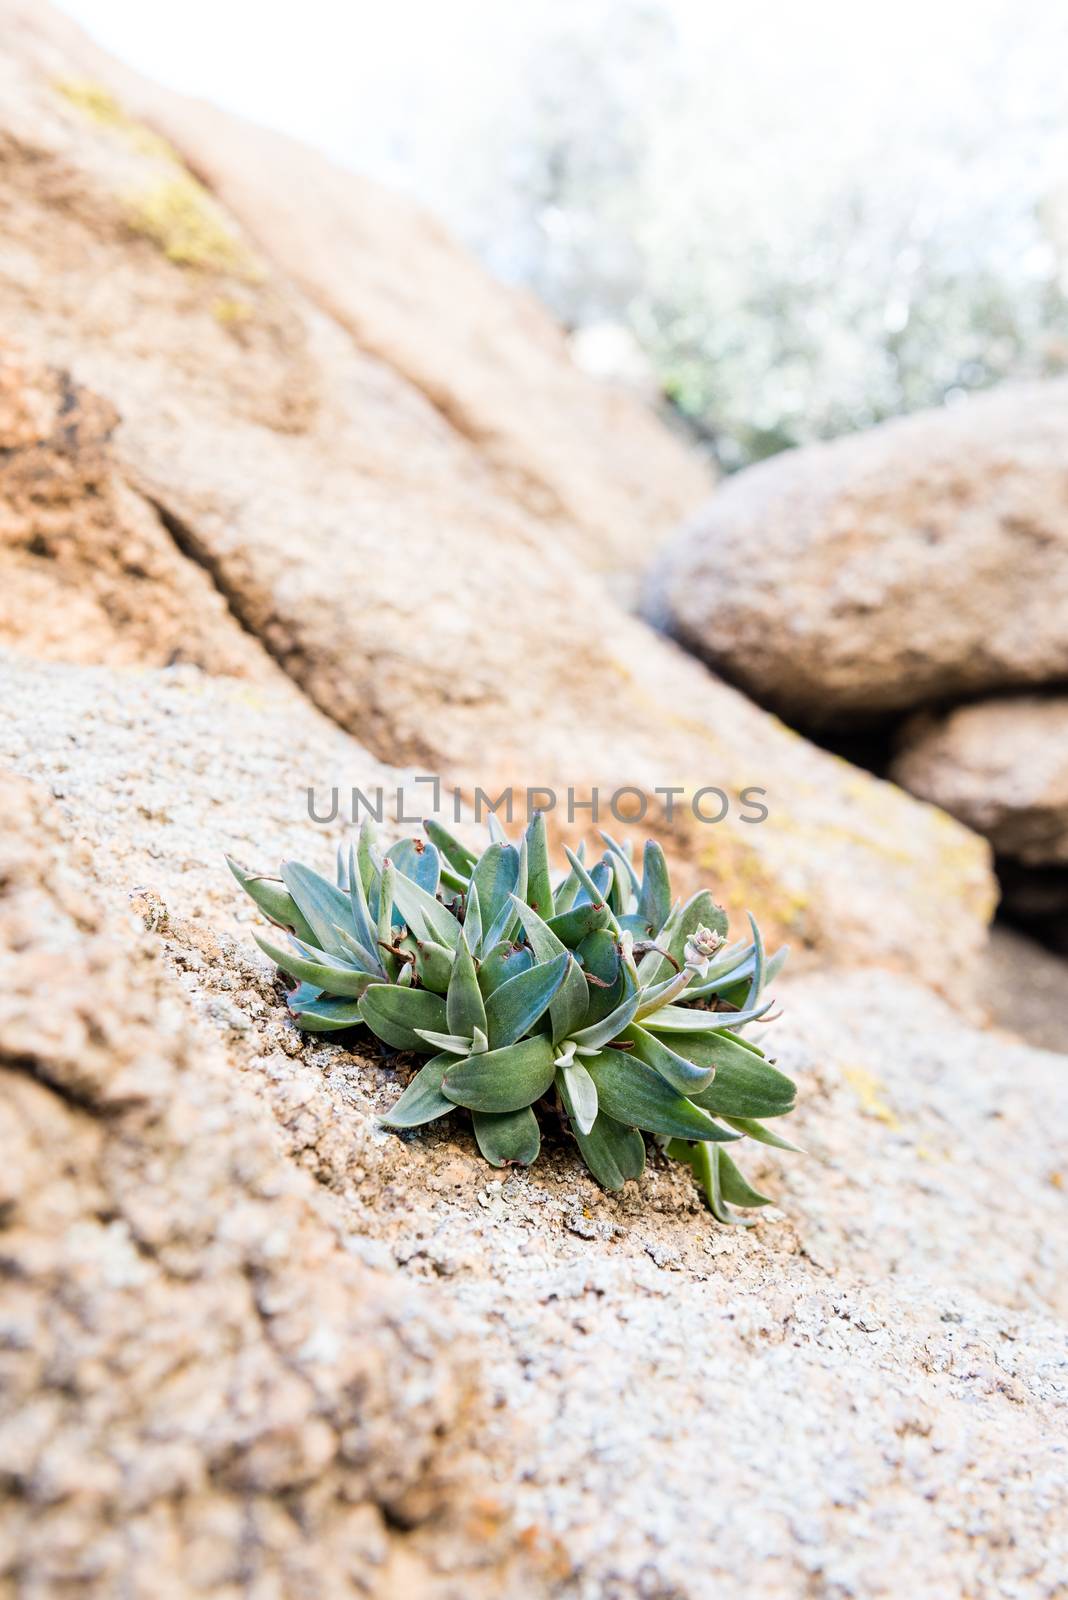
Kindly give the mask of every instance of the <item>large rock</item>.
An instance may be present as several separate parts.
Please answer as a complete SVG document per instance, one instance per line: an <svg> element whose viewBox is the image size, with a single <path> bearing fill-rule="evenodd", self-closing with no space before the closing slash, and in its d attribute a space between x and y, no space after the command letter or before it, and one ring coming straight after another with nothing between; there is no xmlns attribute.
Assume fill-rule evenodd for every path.
<svg viewBox="0 0 1068 1600"><path fill-rule="evenodd" d="M1065 678L1068 666L1068 381L1003 389L942 411L921 413L833 443L805 447L743 472L714 493L706 508L664 551L652 579L648 607L680 640L763 702L810 725L875 717L932 701Z"/></svg>
<svg viewBox="0 0 1068 1600"><path fill-rule="evenodd" d="M373 356L272 266L261 243L200 184L180 158L106 92L86 85L81 44L57 43L66 30L28 20L24 32L9 30L0 64L0 214L3 257L0 311L19 332L32 362L54 364L118 412L111 460L183 556L202 565L236 619L321 708L383 758L419 765L467 788L539 785L601 789L602 808L620 785L726 790L730 813L720 825L696 821L683 799L671 824L653 801L649 816L682 858L680 877L710 877L735 912L751 905L775 937L843 959L877 959L958 987L982 941L993 898L985 847L956 825L807 745L612 605L602 585L583 570L581 524L537 519L407 374ZM739 795L747 786L766 790L767 821L744 823ZM317 769L303 781L329 786L346 775ZM706 795L705 816L719 816L723 802Z"/></svg>
<svg viewBox="0 0 1068 1600"><path fill-rule="evenodd" d="M259 862L285 850L328 863L339 828L310 823L298 784L306 769L336 765L365 785L395 778L297 697L183 669L137 674L9 662L0 709L2 753L31 785L10 797L17 825L5 839L4 882L22 905L0 1038L22 1102L42 1103L39 1147L19 1122L2 1167L27 1227L7 1249L25 1272L3 1303L46 1317L4 1355L22 1384L21 1461L45 1459L51 1475L3 1476L9 1542L30 1596L64 1592L57 1576L76 1572L89 1596L212 1593L345 1594L348 1569L376 1595L602 1595L675 1597L920 1594L1053 1600L1062 1581L1065 1258L1065 1060L971 1028L919 986L877 973L813 976L782 985L777 1056L801 1087L790 1130L811 1156L750 1155L750 1173L777 1201L752 1230L715 1228L684 1170L652 1154L642 1185L603 1195L556 1138L530 1173L492 1174L449 1118L407 1141L379 1133L372 1119L396 1098L398 1074L388 1052L296 1035L250 933L251 909L220 867L227 843ZM104 957L97 928L131 900L151 935ZM528 1552L520 1573L474 1567L480 1541ZM167 1360L195 1318L197 1342L190 1364L168 1377ZM267 1107L289 1162L263 1145ZM185 1018L164 974L185 993L199 1020ZM297 1167L315 1175L320 1204L313 1208ZM48 1363L61 1340L83 1365ZM399 1424L378 1432L384 1406Z"/></svg>
<svg viewBox="0 0 1068 1600"><path fill-rule="evenodd" d="M492 282L440 224L409 201L333 164L298 142L151 85L93 48L74 25L31 0L3 0L3 32L92 115L113 128L125 117L107 91L116 91L124 106L168 139L246 230L259 251L352 336L358 346L403 375L467 444L507 497L529 508L570 542L587 566L615 573L642 571L652 545L707 492L712 478L703 462L626 390L594 383L573 364L562 332L533 298ZM163 227L178 221L176 206L160 189L155 210Z"/></svg>
<svg viewBox="0 0 1068 1600"><path fill-rule="evenodd" d="M269 1117L163 970L155 942L135 930L122 896L102 894L85 840L72 852L60 805L47 790L3 775L0 784L5 823L0 851L0 1286L0 1590L38 1600L57 1595L160 1597L261 1595L432 1594L482 1593L492 1555L465 1533L461 1507L485 1488L462 1469L481 1405L472 1351L438 1298L358 1261L306 1176L283 1155ZM390 1530L432 1518L440 1560L424 1560ZM467 1568L463 1579L434 1577L450 1566Z"/></svg>
<svg viewBox="0 0 1068 1600"><path fill-rule="evenodd" d="M922 715L906 725L892 770L895 780L915 794L938 805L990 839L997 853L1031 866L1068 865L1068 697L1012 696L965 706L938 715Z"/></svg>
<svg viewBox="0 0 1068 1600"><path fill-rule="evenodd" d="M73 382L67 373L28 362L0 339L0 614L0 633L8 644L30 654L70 661L163 665L187 661L217 672L258 678L272 668L262 649L241 630L205 570L183 557L155 509L128 485L112 461L109 441L119 418L111 406Z"/></svg>

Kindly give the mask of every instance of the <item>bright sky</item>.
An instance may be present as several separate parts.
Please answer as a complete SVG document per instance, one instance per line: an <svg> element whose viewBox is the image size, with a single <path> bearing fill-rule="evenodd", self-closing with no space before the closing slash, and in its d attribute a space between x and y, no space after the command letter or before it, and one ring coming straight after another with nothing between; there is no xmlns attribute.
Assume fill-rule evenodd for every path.
<svg viewBox="0 0 1068 1600"><path fill-rule="evenodd" d="M150 76L297 135L350 164L424 192L434 169L435 142L472 121L472 109L505 103L531 41L577 23L612 28L613 0L258 0L184 0L181 6L155 6L140 0L59 0L102 44ZM737 60L754 117L787 101L818 137L821 124L846 139L913 120L927 108L940 114L989 90L988 72L1002 59L1014 26L1034 56L1041 9L1027 0L901 0L878 8L841 0L659 0L651 9L669 12L686 41ZM1056 0L1045 8L1045 27L1068 10Z"/></svg>

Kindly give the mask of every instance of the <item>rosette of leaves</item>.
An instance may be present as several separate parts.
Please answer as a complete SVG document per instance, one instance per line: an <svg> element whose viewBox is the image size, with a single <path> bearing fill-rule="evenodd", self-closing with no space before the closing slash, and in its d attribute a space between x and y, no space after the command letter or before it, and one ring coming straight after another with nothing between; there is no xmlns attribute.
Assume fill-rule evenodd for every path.
<svg viewBox="0 0 1068 1600"><path fill-rule="evenodd" d="M738 1222L730 1207L753 1208L769 1203L744 1177L728 1148L746 1138L785 1150L798 1149L767 1125L794 1109L795 1087L745 1031L770 1019L764 989L783 964L785 948L768 957L754 919L745 938L729 944L726 914L703 889L683 903L672 900L667 863L659 843L648 840L638 869L629 848L604 834L605 852L595 864L569 849L567 873L551 872L543 817L538 815L516 845L491 821L489 846L477 854L436 821L424 823L425 835L380 845L369 822L352 848L340 850L333 880L295 862L283 863L278 877L249 874L230 859L233 874L278 931L256 941L291 983L288 1006L299 1028L320 1034L364 1027L393 1050L427 1057L381 1125L398 1132L414 1129L461 1109L470 1114L480 1151L493 1166L530 1165L539 1155L544 1115L558 1114L572 1134L591 1174L608 1191L642 1175L648 1134L667 1155L690 1165L716 1218Z"/></svg>

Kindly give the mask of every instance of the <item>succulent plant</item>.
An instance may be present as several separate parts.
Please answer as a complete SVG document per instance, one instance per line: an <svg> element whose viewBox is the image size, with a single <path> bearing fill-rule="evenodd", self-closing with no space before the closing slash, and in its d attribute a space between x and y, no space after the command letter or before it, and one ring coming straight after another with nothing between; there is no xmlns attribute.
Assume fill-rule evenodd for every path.
<svg viewBox="0 0 1068 1600"><path fill-rule="evenodd" d="M567 851L569 870L561 877L551 873L544 819L535 815L517 847L491 818L489 846L479 855L434 819L424 823L425 835L379 847L372 824L365 823L354 846L339 850L335 882L298 863L283 863L279 878L249 874L228 857L235 878L280 932L256 942L290 980L289 1009L300 1029L323 1034L364 1026L390 1048L428 1057L380 1125L397 1132L414 1129L462 1108L470 1113L478 1146L491 1165L531 1164L540 1152L542 1115L555 1110L566 1123L591 1174L608 1191L642 1175L648 1133L667 1155L690 1165L717 1220L738 1222L731 1209L769 1203L746 1180L725 1147L746 1138L787 1150L798 1149L764 1125L794 1108L795 1087L742 1030L770 1017L763 990L782 966L787 950L768 956L752 916L748 938L728 944L726 915L706 889L673 904L665 855L657 841L646 841L639 874L629 848L604 833L605 854L588 868L583 850Z"/></svg>

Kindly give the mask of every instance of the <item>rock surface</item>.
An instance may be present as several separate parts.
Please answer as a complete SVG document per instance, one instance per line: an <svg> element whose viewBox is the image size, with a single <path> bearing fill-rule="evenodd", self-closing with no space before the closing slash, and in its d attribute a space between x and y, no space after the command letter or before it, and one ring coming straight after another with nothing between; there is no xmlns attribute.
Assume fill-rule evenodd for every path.
<svg viewBox="0 0 1068 1600"><path fill-rule="evenodd" d="M991 689L1040 685L1068 674L1068 381L1001 389L945 411L920 413L845 439L792 451L734 476L660 556L648 599L649 609L673 634L761 701L810 725L862 720L943 699L977 695Z"/></svg>
<svg viewBox="0 0 1068 1600"><path fill-rule="evenodd" d="M1013 696L967 705L942 714L917 717L904 728L892 772L895 780L911 792L953 814L990 840L996 852L1030 866L1068 865L1068 698L1061 695Z"/></svg>
<svg viewBox="0 0 1068 1600"><path fill-rule="evenodd" d="M182 556L154 508L133 490L114 466L109 443L119 417L110 405L71 381L69 373L28 362L0 341L0 634L7 644L44 658L72 661L162 665L188 661L215 672L254 677L274 671L261 648L244 634L204 570Z"/></svg>
<svg viewBox="0 0 1068 1600"><path fill-rule="evenodd" d="M0 754L30 788L12 799L27 825L12 832L4 885L29 896L33 927L70 878L86 925L66 931L63 987L43 974L40 939L16 923L14 1013L3 1011L5 1064L92 1144L92 1161L72 1136L73 1172L38 1157L34 1185L19 1184L32 1241L74 1204L68 1248L87 1260L78 1279L90 1326L116 1329L146 1290L123 1270L151 1274L159 1260L186 1270L157 1290L168 1313L161 1360L177 1337L202 1342L204 1278L266 1289L281 1349L315 1369L328 1463L304 1481L294 1455L256 1455L265 1477L242 1503L267 1592L330 1595L337 1561L352 1560L375 1592L419 1594L389 1562L410 1563L428 1591L681 1599L800 1593L1054 1598L1063 1579L1066 1060L972 1028L917 986L880 973L814 976L781 985L778 1059L802 1091L792 1132L808 1159L767 1152L750 1170L779 1204L751 1230L717 1230L701 1207L687 1173L653 1158L640 1188L602 1194L560 1141L549 1140L541 1163L504 1179L478 1163L469 1133L446 1122L397 1140L376 1130L400 1080L387 1052L300 1037L250 936L253 914L218 866L227 844L255 861L290 851L327 862L337 834L304 814L301 774L305 767L344 762L354 782L384 775L347 737L284 690L211 678L192 668L134 673L9 663L0 700ZM415 1376L422 1350L450 1352L436 1362L413 1432L352 1467L360 1517L334 1518L345 1468L338 1462L340 1387L308 1319L329 1284L328 1319L378 1319L406 1279L405 1350L399 1372ZM153 1586L195 1557L208 1591L234 1555L228 1473L247 1434L203 1492L224 1507L186 1547L186 1511L156 1455L158 1444L135 1427L120 1433L123 1483L153 1486ZM54 1460L81 1463L89 1448L95 1472L41 1508L20 1485L7 1542L77 1563L88 1536L79 1522L64 1542L45 1521L105 1503L120 1520L133 1514L113 1481L114 1425L87 1445L67 1431L79 1412L65 1390ZM148 931L120 973L128 1024L107 1021L99 1049L72 1030L98 920L132 903ZM447 1499L467 1516L461 1529L384 1531L378 1496L425 1517L450 1470L467 1474ZM219 1228L215 1161L226 1159L253 1216L248 1228ZM273 1254L258 1229L257 1195L307 1230L297 1251ZM262 1151L259 1117L272 1112L282 1149L318 1183L318 1205ZM528 1565L503 1580L496 1566L477 1573L470 1540L494 1536L514 1545ZM138 1575L128 1543L81 1589L95 1598ZM387 1361L367 1389L373 1418L380 1394L406 1406L413 1392ZM150 1206L137 1176L154 1154L176 1205ZM29 1270L31 1305L50 1305L49 1256ZM278 1520L279 1485L294 1480L307 1516ZM36 862L34 839L68 840L56 883L49 861ZM27 1030L25 997L53 993L60 1005ZM3 1170L27 1160L34 1141L19 1127ZM337 1362L371 1360L366 1341L341 1339ZM420 1453L440 1419L450 1432L437 1457ZM232 1312L239 1349L260 1315ZM462 1449L466 1416L479 1420L475 1454ZM71 1082L86 1106L61 1100L49 1082ZM379 1592L372 1587L375 1549L386 1563ZM370 1338L380 1353L393 1349L389 1327ZM143 943L160 945L170 986ZM309 1395L293 1401L298 1440ZM159 753L150 783L143 772L146 749ZM11 1363L26 1373L31 1340Z"/></svg>
<svg viewBox="0 0 1068 1600"><path fill-rule="evenodd" d="M147 83L94 48L71 22L30 0L6 0L0 9L5 37L19 37L18 51L114 129L125 116L104 91L116 92L123 105L178 147L189 166L246 230L255 247L367 352L398 373L428 402L496 482L505 500L521 503L563 536L586 565L617 574L644 570L651 547L707 493L711 480L707 467L626 390L593 383L571 362L563 332L531 297L493 283L439 223L409 201L331 163L297 142ZM160 222L179 220L161 189L156 207Z"/></svg>
<svg viewBox="0 0 1068 1600"><path fill-rule="evenodd" d="M958 986L981 946L994 895L984 847L960 827L807 745L615 607L587 566L581 524L534 518L527 504L504 495L500 473L398 367L366 352L340 310L329 316L268 260L260 236L225 209L178 156L106 90L86 83L82 46L42 17L10 35L0 65L1 312L18 328L32 364L53 364L120 414L111 447L115 468L182 555L201 565L237 620L315 703L383 759L416 764L466 788L541 785L601 789L603 806L620 785L725 790L730 810L722 825L695 822L684 802L670 825L654 797L649 817L695 876L715 879L737 911L751 905L774 937L842 959L877 960ZM766 789L767 821L742 823L742 789ZM170 659L166 628L147 640L142 660ZM568 431L583 433L585 401L568 411ZM344 775L318 770L306 781L331 785ZM42 653L60 653L49 621ZM721 799L705 796L706 817L721 813Z"/></svg>
<svg viewBox="0 0 1068 1600"><path fill-rule="evenodd" d="M432 1292L416 1294L361 1263L305 1178L282 1153L270 1123L160 965L157 941L137 933L121 896L102 895L84 839L73 851L63 807L45 790L3 776L0 785L5 824L0 854L0 942L6 979L0 998L0 1273L0 1587L19 1596L327 1595L480 1592L494 1551L477 1552L459 1514L435 1532L440 1560L427 1565L389 1532L463 1504L462 1450L478 1421L472 1354ZM463 1585L440 1571L467 1555Z"/></svg>

